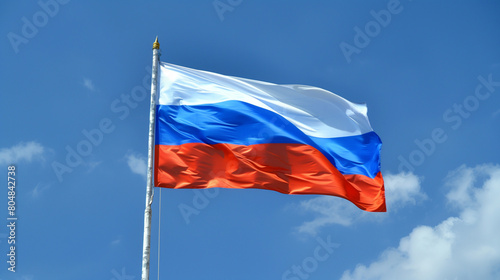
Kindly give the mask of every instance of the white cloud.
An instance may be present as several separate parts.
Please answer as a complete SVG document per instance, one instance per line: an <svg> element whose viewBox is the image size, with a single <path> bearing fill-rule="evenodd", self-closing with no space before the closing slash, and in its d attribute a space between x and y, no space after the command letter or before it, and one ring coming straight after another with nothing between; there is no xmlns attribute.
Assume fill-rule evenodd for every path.
<svg viewBox="0 0 500 280"><path fill-rule="evenodd" d="M147 173L147 169L146 158L141 155L132 154L128 154L126 157L128 166L132 172L140 175L146 178Z"/></svg>
<svg viewBox="0 0 500 280"><path fill-rule="evenodd" d="M329 225L336 224L344 226L348 226L357 221L365 219L374 219L375 216L378 220L388 214L373 213L369 213L362 211L348 201L340 198L328 196L321 196L301 202L299 206L300 210L313 213L315 217L310 221L305 222L297 228L298 232L312 235L316 235L322 227ZM386 201L389 213L408 204L414 204L421 199L425 199L426 195L421 192L419 177L411 173L400 173L394 175L390 174L384 175L384 179L386 191Z"/></svg>
<svg viewBox="0 0 500 280"><path fill-rule="evenodd" d="M397 174L388 174L384 175L384 179L386 192L386 200L388 211L392 211L400 208L408 204L416 204L417 201L421 200L426 199L426 195L422 192L420 186L421 182L419 178L412 173L401 172Z"/></svg>
<svg viewBox="0 0 500 280"><path fill-rule="evenodd" d="M472 195L474 188L473 184L475 180L474 171L473 169L467 168L464 166L462 166L456 170L452 172L447 176L446 185L452 189L447 193L446 197L448 200L448 202L456 206L463 207L470 204L473 200Z"/></svg>
<svg viewBox="0 0 500 280"><path fill-rule="evenodd" d="M102 162L103 161L92 161L90 160L86 162L85 165L88 169L87 172L89 173L96 169Z"/></svg>
<svg viewBox="0 0 500 280"><path fill-rule="evenodd" d="M50 185L52 184L46 184L38 183L31 192L33 198L38 198L41 194L43 192L52 186Z"/></svg>
<svg viewBox="0 0 500 280"><path fill-rule="evenodd" d="M359 265L352 271L345 271L341 280L350 280L359 279L366 280L375 279L382 280L403 279L407 280L418 279L434 280L451 279L473 279L492 280L500 279L500 239L497 234L500 230L500 220L497 215L500 211L500 166L483 165L474 168L460 167L446 178L446 185L451 188L447 196L449 202L459 208L461 214L457 217L450 217L434 227L424 226L418 226L407 236L401 239L398 248L390 248L385 250L377 260L368 265Z"/></svg>
<svg viewBox="0 0 500 280"><path fill-rule="evenodd" d="M84 78L83 83L84 86L91 91L95 91L95 87L92 80L88 79L89 78Z"/></svg>
<svg viewBox="0 0 500 280"><path fill-rule="evenodd" d="M321 196L301 202L299 206L301 210L314 213L315 217L313 220L305 222L296 229L300 233L306 233L315 236L322 227L333 224L338 224L344 226L348 226L352 224L353 220L360 216L356 212L361 210L346 200L330 196Z"/></svg>
<svg viewBox="0 0 500 280"><path fill-rule="evenodd" d="M32 141L33 142L21 143L16 145L9 148L4 148L0 149L0 164L4 165L5 164L15 164L21 161L25 161L30 162L36 159L43 159L43 153L45 152L45 148L40 144Z"/></svg>
<svg viewBox="0 0 500 280"><path fill-rule="evenodd" d="M121 242L121 237L117 237L117 238L111 241L110 245L112 246L116 246L120 244Z"/></svg>

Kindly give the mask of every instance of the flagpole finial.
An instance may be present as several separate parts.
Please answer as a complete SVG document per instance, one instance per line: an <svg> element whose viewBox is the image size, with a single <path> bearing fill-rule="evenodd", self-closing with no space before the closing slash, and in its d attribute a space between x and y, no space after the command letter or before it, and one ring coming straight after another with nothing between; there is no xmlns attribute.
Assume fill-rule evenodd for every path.
<svg viewBox="0 0 500 280"><path fill-rule="evenodd" d="M158 41L158 36L156 36L156 39L154 43L153 44L153 49L159 49L160 45Z"/></svg>

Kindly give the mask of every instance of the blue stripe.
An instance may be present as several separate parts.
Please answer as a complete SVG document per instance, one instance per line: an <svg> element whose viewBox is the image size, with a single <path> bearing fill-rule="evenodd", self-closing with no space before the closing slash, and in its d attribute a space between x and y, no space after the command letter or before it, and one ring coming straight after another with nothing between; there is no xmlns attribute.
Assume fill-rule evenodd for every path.
<svg viewBox="0 0 500 280"><path fill-rule="evenodd" d="M320 138L308 136L294 125L280 115L260 107L239 101L226 101L220 103L204 105L157 105L156 138L156 145L180 145L188 143L200 143L213 144L224 143L240 145L247 145L273 143L294 144L307 144L317 149L343 174L360 174L374 178L380 170L380 156L381 140L374 131L362 135L334 138Z"/></svg>

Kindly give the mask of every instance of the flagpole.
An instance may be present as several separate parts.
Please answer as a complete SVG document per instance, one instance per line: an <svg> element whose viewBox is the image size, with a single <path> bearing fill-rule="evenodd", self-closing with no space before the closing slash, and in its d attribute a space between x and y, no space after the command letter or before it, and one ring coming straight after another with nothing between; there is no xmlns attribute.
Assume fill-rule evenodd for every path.
<svg viewBox="0 0 500 280"><path fill-rule="evenodd" d="M153 46L152 78L151 91L150 113L149 120L148 158L147 180L146 193L146 204L144 216L143 254L142 265L142 273L141 280L149 280L150 252L151 226L151 207L153 196L153 167L154 145L155 124L156 102L159 56L159 45L158 38L157 36Z"/></svg>

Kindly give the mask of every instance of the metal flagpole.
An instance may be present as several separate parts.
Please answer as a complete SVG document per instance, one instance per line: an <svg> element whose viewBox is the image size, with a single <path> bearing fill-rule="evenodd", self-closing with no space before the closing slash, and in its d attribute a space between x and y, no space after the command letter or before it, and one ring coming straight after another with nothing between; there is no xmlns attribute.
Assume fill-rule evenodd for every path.
<svg viewBox="0 0 500 280"><path fill-rule="evenodd" d="M148 163L147 176L146 199L146 204L144 218L143 252L142 269L142 273L141 280L149 280L150 249L151 229L151 207L153 196L153 165L154 143L155 123L156 103L159 57L159 45L158 38L157 36L153 46L152 78L151 92L150 115L148 149Z"/></svg>

